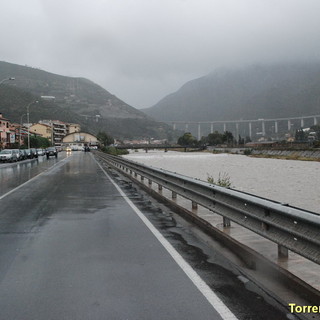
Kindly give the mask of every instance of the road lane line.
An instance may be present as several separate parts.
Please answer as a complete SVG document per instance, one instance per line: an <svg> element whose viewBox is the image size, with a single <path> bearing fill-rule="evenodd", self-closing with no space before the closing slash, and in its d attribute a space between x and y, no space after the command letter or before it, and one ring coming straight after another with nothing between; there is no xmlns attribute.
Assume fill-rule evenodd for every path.
<svg viewBox="0 0 320 320"><path fill-rule="evenodd" d="M21 188L26 185L30 182L31 182L42 175L46 173L60 164L63 165L65 164L63 162L70 158L68 157L69 158L65 158L52 166L49 168L48 168L42 172L38 174L30 179L26 181L20 185L9 191L1 196L0 195L0 200L1 200L7 196Z"/></svg>
<svg viewBox="0 0 320 320"><path fill-rule="evenodd" d="M121 189L115 182L111 177L103 168L97 160L91 155L94 159L100 168L116 188L124 199L148 228L154 235L172 257L193 283L213 307L220 315L224 320L238 320L237 318L231 311L212 290L183 258L153 225L135 205Z"/></svg>

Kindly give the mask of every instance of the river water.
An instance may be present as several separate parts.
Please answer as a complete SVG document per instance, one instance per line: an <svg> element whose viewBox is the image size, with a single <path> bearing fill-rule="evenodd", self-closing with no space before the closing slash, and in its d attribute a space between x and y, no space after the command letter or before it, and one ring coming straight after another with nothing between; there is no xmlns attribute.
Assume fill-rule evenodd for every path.
<svg viewBox="0 0 320 320"><path fill-rule="evenodd" d="M164 169L192 177L207 181L208 176L212 176L216 181L219 177L219 174L229 176L232 188L249 193L311 211L320 213L320 162L256 158L240 155L226 154L194 153L151 151L147 153L143 151L129 153L125 158L151 166Z"/></svg>

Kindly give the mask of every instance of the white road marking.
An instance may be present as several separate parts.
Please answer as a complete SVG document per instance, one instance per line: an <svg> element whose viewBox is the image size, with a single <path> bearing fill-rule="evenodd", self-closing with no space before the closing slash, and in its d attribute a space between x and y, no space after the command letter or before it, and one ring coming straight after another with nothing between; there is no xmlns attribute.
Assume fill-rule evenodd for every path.
<svg viewBox="0 0 320 320"><path fill-rule="evenodd" d="M109 179L129 205L144 223L149 229L168 252L193 283L213 307L220 315L224 320L238 320L234 314L230 310L193 269L174 248L162 235L143 214L126 195L110 176L97 161L95 158L94 159L98 165L104 173Z"/></svg>

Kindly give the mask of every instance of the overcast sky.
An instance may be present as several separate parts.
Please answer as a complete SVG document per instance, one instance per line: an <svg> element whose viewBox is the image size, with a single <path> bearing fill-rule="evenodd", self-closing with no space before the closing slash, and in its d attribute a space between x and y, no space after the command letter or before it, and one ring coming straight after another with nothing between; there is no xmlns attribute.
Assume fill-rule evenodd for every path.
<svg viewBox="0 0 320 320"><path fill-rule="evenodd" d="M281 61L312 60L320 61L320 0L314 0L0 0L0 60L39 68L48 71L68 76L85 77L95 82L129 104L137 108L150 107L166 95L177 90L186 82L222 67L232 67Z"/></svg>

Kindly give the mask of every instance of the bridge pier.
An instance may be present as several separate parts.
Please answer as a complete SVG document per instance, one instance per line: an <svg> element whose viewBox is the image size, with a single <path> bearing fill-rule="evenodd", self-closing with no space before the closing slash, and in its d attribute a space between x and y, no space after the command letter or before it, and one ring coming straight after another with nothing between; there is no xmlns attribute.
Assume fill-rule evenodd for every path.
<svg viewBox="0 0 320 320"><path fill-rule="evenodd" d="M262 121L262 135L265 136L266 132L265 127L265 123L266 122Z"/></svg>
<svg viewBox="0 0 320 320"><path fill-rule="evenodd" d="M239 123L236 123L236 139L238 145L239 143Z"/></svg>
<svg viewBox="0 0 320 320"><path fill-rule="evenodd" d="M279 122L275 121L275 132L277 135L278 131L278 123Z"/></svg>

